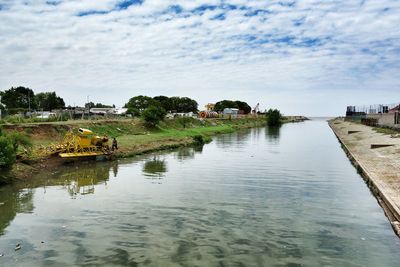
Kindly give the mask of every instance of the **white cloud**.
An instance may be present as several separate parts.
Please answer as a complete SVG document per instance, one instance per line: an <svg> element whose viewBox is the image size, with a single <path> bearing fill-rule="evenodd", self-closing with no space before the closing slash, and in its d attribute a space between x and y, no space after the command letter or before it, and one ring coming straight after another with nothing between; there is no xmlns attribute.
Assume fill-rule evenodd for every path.
<svg viewBox="0 0 400 267"><path fill-rule="evenodd" d="M7 89L12 86L25 85L37 90L55 90L70 104L83 104L88 94L93 101L123 105L128 98L137 94L160 95L181 95L195 98L200 104L225 99L242 99L253 105L258 102L267 107L279 107L287 114L341 114L347 104L353 104L399 101L400 65L400 1L391 0L347 1L343 0L327 1L320 0L286 1L256 1L234 0L221 2L217 0L195 1L146 0L141 4L132 5L125 9L116 8L121 1L54 1L51 5L43 1L0 1L0 52L1 56L0 75L0 89Z"/></svg>

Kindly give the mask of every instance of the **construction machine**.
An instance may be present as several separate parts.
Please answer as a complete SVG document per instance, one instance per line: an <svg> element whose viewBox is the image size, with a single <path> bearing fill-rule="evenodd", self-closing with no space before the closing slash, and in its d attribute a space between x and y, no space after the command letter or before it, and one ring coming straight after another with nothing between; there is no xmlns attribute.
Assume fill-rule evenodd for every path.
<svg viewBox="0 0 400 267"><path fill-rule="evenodd" d="M47 155L57 155L63 158L93 157L102 156L108 156L112 155L108 142L109 140L107 136L100 136L96 135L90 130L82 128L79 128L77 132L71 130L65 134L64 138L60 143L51 145L44 149Z"/></svg>

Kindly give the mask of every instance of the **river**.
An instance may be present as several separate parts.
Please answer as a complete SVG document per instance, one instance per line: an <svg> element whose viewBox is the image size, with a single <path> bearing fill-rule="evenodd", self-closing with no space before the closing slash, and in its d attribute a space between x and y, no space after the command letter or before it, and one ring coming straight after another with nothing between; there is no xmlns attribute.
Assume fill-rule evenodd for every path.
<svg viewBox="0 0 400 267"><path fill-rule="evenodd" d="M336 138L325 121L309 121L304 123L286 124L279 128L256 128L214 137L214 141L202 147L181 149L111 162L95 162L66 166L47 177L40 175L30 182L0 188L0 266L260 266L400 266L400 243L378 203L347 158ZM20 249L14 250L17 244L21 244Z"/></svg>

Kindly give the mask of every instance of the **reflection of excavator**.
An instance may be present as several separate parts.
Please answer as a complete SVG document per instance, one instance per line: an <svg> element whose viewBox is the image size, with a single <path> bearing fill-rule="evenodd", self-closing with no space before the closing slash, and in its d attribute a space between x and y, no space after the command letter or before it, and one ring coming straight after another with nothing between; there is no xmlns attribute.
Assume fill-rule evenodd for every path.
<svg viewBox="0 0 400 267"><path fill-rule="evenodd" d="M108 144L108 137L105 136L101 137L93 134L93 132L87 129L80 128L76 134L72 131L67 132L62 142L58 144L53 144L46 148L46 153L52 155L58 155L63 158L89 157L102 156L108 156L112 154L112 152Z"/></svg>

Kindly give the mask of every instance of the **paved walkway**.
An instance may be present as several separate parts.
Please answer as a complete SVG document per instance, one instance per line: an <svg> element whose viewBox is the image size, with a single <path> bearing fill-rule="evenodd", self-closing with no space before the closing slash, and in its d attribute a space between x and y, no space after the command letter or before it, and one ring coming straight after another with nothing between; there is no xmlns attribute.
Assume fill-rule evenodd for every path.
<svg viewBox="0 0 400 267"><path fill-rule="evenodd" d="M331 127L341 142L345 147L349 153L350 157L363 173L368 183L372 186L372 190L380 201L385 211L398 235L400 235L400 142L400 138L386 134L378 133L371 127L355 123L346 122L340 119L336 119L329 122ZM377 148L371 148L371 145L378 145ZM391 146L381 146L379 145L393 145Z"/></svg>

